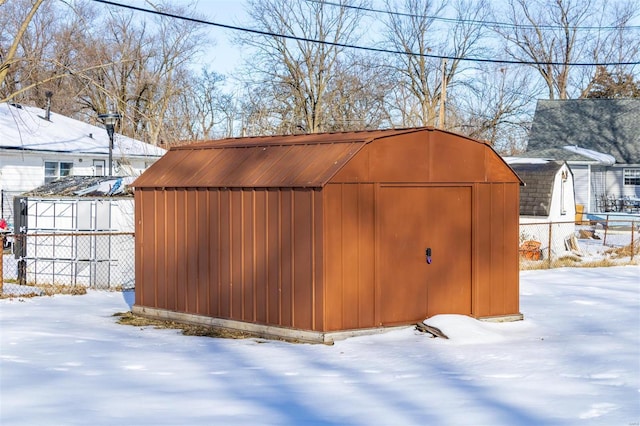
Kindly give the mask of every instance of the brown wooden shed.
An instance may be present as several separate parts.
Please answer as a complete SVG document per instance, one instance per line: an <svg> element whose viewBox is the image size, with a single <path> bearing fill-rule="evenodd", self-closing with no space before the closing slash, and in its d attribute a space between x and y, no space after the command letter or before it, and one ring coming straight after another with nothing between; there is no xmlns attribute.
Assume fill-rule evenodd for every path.
<svg viewBox="0 0 640 426"><path fill-rule="evenodd" d="M407 129L225 139L172 148L134 182L136 214L136 288L134 312L150 316L245 330L266 335L325 342L361 331L415 323L433 315L447 313L470 315L477 318L519 319L518 224L520 179L490 146L474 139L431 128Z"/></svg>

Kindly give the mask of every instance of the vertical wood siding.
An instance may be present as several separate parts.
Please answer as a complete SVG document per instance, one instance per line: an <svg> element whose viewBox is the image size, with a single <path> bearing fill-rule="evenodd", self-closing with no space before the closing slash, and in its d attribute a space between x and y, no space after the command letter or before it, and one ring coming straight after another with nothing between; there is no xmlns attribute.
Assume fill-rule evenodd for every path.
<svg viewBox="0 0 640 426"><path fill-rule="evenodd" d="M480 317L506 315L518 312L519 304L518 233L519 185L510 183L504 184L475 184L474 214L473 261L474 286L473 291L473 316Z"/></svg>
<svg viewBox="0 0 640 426"><path fill-rule="evenodd" d="M322 203L319 191L310 189L142 189L136 192L137 219L136 230L140 239L136 254L137 286L142 291L136 292L136 304L146 306L236 320L313 330L322 328L322 268L315 268L322 255L322 220Z"/></svg>
<svg viewBox="0 0 640 426"><path fill-rule="evenodd" d="M375 279L374 275L375 265L375 225L374 184L331 184L324 187L325 199L325 254L323 265L325 272L325 315L327 331L375 327Z"/></svg>

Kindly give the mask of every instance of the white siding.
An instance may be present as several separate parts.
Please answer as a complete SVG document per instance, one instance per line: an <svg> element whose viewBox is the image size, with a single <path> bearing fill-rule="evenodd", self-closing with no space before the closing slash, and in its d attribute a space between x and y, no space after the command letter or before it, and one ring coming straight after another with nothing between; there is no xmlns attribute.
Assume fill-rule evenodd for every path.
<svg viewBox="0 0 640 426"><path fill-rule="evenodd" d="M48 161L57 162L68 162L73 163L72 176L95 176L95 171L93 164L94 160L101 160L105 162L105 174L108 174L107 156L62 153L23 151L14 151L0 150L0 189L5 191L21 193L30 191L45 183L44 163ZM148 163L154 162L155 158L142 160L133 158L122 163L127 165L120 167L118 162L114 168L114 175L129 175L138 176L144 171ZM120 160L114 159L114 163Z"/></svg>
<svg viewBox="0 0 640 426"><path fill-rule="evenodd" d="M552 257L557 257L566 253L565 240L574 234L575 230L575 215L576 211L575 207L576 201L574 190L574 177L565 164L559 170L555 177L553 190L551 199L550 214L548 217L542 217L520 216L520 240L533 240L541 243L541 248L547 256L550 248ZM552 232L552 240L549 242L549 232ZM567 179L563 181L563 172ZM549 225L550 221L555 224Z"/></svg>
<svg viewBox="0 0 640 426"><path fill-rule="evenodd" d="M591 184L592 192L594 199L595 207L592 211L598 212L602 210L602 200L607 197L606 169L604 166L592 165L591 168Z"/></svg>
<svg viewBox="0 0 640 426"><path fill-rule="evenodd" d="M606 193L610 196L615 198L619 198L623 195L623 168L608 168L606 172Z"/></svg>
<svg viewBox="0 0 640 426"><path fill-rule="evenodd" d="M11 192L24 192L32 189L44 183L44 164L42 158L33 156L26 153L17 153L4 151L0 155L0 189Z"/></svg>
<svg viewBox="0 0 640 426"><path fill-rule="evenodd" d="M570 167L574 175L574 182L575 200L576 204L584 205L585 211L595 211L595 199L592 193L590 195L589 176L590 171L588 165L575 165Z"/></svg>

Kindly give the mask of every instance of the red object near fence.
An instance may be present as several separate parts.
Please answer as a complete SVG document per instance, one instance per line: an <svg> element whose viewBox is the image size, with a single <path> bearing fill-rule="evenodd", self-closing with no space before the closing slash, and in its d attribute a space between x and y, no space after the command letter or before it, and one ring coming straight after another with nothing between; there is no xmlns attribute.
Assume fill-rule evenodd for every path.
<svg viewBox="0 0 640 426"><path fill-rule="evenodd" d="M521 258L528 260L541 260L542 256L542 253L540 249L541 243L536 241L529 240L526 241L520 246L519 251Z"/></svg>

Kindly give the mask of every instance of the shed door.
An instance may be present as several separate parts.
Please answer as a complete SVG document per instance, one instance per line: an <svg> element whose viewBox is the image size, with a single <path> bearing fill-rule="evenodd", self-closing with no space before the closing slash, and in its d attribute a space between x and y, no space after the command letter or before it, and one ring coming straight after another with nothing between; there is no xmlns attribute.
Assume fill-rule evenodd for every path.
<svg viewBox="0 0 640 426"><path fill-rule="evenodd" d="M379 306L382 324L387 325L419 321L431 316L442 313L471 314L471 187L380 186L377 208L377 220L379 235L379 256L378 282L380 299ZM431 248L431 263L427 262L426 251Z"/></svg>

